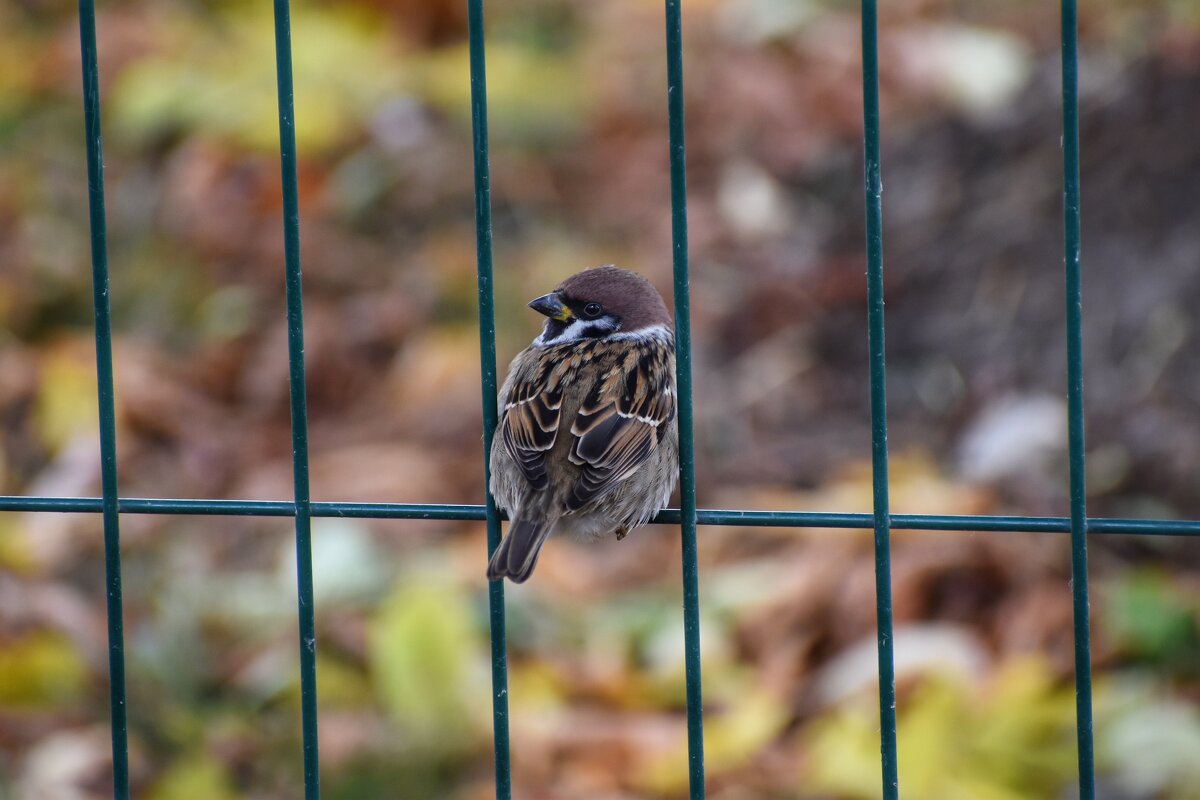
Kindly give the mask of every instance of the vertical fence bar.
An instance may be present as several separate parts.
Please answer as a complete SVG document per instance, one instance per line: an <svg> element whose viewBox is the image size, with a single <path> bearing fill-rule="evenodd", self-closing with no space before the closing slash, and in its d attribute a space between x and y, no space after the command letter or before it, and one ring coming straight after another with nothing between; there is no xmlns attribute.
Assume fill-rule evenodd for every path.
<svg viewBox="0 0 1200 800"><path fill-rule="evenodd" d="M490 489L490 453L497 420L497 378L494 309L491 211L483 0L468 0L469 54L470 64L477 258L477 273L483 425L487 539L488 559L501 542L500 519ZM505 614L503 581L490 581L489 586L489 615L492 663L492 690L495 790L497 800L508 800L511 796L511 771L509 742Z"/></svg>
<svg viewBox="0 0 1200 800"><path fill-rule="evenodd" d="M128 800L130 793L129 785L121 564L119 526L114 384L103 166L103 157L95 11L93 0L79 0L79 15L83 81L96 351L105 563L114 798Z"/></svg>
<svg viewBox="0 0 1200 800"><path fill-rule="evenodd" d="M1062 82L1064 229L1067 338L1067 378L1069 429L1069 466L1072 573L1079 780L1081 800L1093 800L1095 796L1087 556L1087 533L1085 471L1085 444L1083 390L1079 140L1076 0L1062 0Z"/></svg>
<svg viewBox="0 0 1200 800"><path fill-rule="evenodd" d="M889 509L884 296L882 250L882 186L880 157L879 80L877 37L877 5L875 0L862 0L863 88L868 315L872 432L873 501L881 740L881 761L884 799L898 799L898 782L896 748L896 718L890 561L890 514Z"/></svg>
<svg viewBox="0 0 1200 800"><path fill-rule="evenodd" d="M683 83L682 30L680 0L665 0L666 23L669 147L671 186L675 327L680 473L682 566L690 799L701 800L705 797L705 781L698 580L697 526L692 381L685 147L685 123Z"/></svg>
<svg viewBox="0 0 1200 800"><path fill-rule="evenodd" d="M298 615L305 799L318 800L320 793L317 716L316 643L311 542L311 511L306 400L297 164L289 0L275 0L274 8L285 254L287 318L293 459L296 555L298 586Z"/></svg>

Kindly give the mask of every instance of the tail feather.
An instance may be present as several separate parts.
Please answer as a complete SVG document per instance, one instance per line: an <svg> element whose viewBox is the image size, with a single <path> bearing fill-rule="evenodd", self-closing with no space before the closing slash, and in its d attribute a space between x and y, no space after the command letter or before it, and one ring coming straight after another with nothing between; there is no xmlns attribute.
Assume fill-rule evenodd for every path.
<svg viewBox="0 0 1200 800"><path fill-rule="evenodd" d="M515 583L522 583L528 579L534 570L541 548L553 528L554 520L531 520L519 517L510 523L507 534L495 551L490 561L487 572L488 579L494 581L507 577Z"/></svg>

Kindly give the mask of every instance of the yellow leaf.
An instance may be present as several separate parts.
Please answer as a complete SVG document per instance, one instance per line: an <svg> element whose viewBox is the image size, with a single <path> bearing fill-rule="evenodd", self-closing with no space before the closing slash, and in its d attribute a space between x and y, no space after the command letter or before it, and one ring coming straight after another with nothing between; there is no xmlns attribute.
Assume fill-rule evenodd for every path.
<svg viewBox="0 0 1200 800"><path fill-rule="evenodd" d="M1006 664L986 684L976 687L949 675L931 675L902 700L897 727L900 783L915 797L937 800L1016 800L1057 795L1075 773L1073 691L1056 683L1044 659L1023 659ZM807 752L800 778L805 789L853 800L879 797L879 711L870 698L861 698L809 724L803 733Z"/></svg>
<svg viewBox="0 0 1200 800"><path fill-rule="evenodd" d="M557 138L577 131L585 120L588 96L586 75L579 62L568 54L550 53L500 41L489 44L487 54L490 130L495 137L522 140L537 140ZM439 50L424 58L418 66L418 90L428 102L464 123L470 120L470 86L467 47L463 45Z"/></svg>
<svg viewBox="0 0 1200 800"><path fill-rule="evenodd" d="M49 351L42 361L38 391L33 412L33 423L41 441L50 449L57 450L82 432L95 430L97 425L97 385L94 365L83 356L82 348L60 347Z"/></svg>
<svg viewBox="0 0 1200 800"><path fill-rule="evenodd" d="M361 672L350 664L322 653L318 651L317 660L317 693L323 708L362 708L371 705L371 697L367 680Z"/></svg>
<svg viewBox="0 0 1200 800"><path fill-rule="evenodd" d="M237 800L241 796L234 790L227 770L223 764L211 757L202 754L185 758L172 764L155 784L149 794L149 800L193 800L198 797L207 800Z"/></svg>
<svg viewBox="0 0 1200 800"><path fill-rule="evenodd" d="M56 633L42 631L29 634L15 641L0 646L0 706L12 706L42 708L62 707L81 699L88 673L79 653L68 639Z"/></svg>
<svg viewBox="0 0 1200 800"><path fill-rule="evenodd" d="M228 140L249 148L274 152L279 146L273 17L266 6L251 11L234 11L200 19L187 14L169 24L161 39L169 43L161 52L133 63L118 76L113 92L112 109L115 133L136 139L178 129ZM360 8L318 7L301 4L292 11L293 64L296 116L294 121L297 146L302 153L329 148L356 134L381 102L402 89L404 65L387 35L387 27L375 16Z"/></svg>
<svg viewBox="0 0 1200 800"><path fill-rule="evenodd" d="M7 570L20 574L26 574L33 571L38 563L28 539L11 514L0 518L0 570Z"/></svg>
<svg viewBox="0 0 1200 800"><path fill-rule="evenodd" d="M721 775L744 767L782 732L791 715L787 705L766 691L749 690L721 714L707 714L705 721L705 756L707 773L711 776ZM636 780L638 787L651 792L670 795L686 792L688 784L688 752L685 741L681 741L679 747L664 756L650 760L643 767Z"/></svg>

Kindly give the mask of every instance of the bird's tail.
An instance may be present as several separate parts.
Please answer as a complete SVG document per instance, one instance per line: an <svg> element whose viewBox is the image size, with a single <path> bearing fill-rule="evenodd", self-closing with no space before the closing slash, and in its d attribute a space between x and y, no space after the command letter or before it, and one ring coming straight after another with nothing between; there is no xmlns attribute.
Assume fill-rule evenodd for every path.
<svg viewBox="0 0 1200 800"><path fill-rule="evenodd" d="M499 580L506 576L515 583L522 583L528 579L534 570L541 548L553 528L555 520L534 520L519 516L510 523L508 532L493 554L487 569L488 580Z"/></svg>

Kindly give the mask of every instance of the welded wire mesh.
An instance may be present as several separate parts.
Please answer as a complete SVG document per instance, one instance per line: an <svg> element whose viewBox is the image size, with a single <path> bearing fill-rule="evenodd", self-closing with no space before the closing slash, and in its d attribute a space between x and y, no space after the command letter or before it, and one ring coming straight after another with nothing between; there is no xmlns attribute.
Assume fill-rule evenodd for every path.
<svg viewBox="0 0 1200 800"><path fill-rule="evenodd" d="M686 658L690 796L694 800L705 796L700 658L699 596L696 531L698 525L778 526L874 529L876 571L882 794L888 800L899 797L891 600L890 537L891 529L1068 533L1071 538L1080 798L1095 798L1092 728L1086 534L1200 535L1200 521L1159 521L1144 519L1088 519L1085 508L1076 12L1076 0L1062 0L1062 60L1063 172L1070 492L1068 517L890 515L889 508L879 95L876 0L862 1L862 54L869 359L874 500L872 514L697 509L694 467L681 0L665 0L668 126L665 139L670 168L681 457L681 509L662 512L654 522L680 526L682 541L682 592ZM485 506L419 504L311 502L309 488L298 183L288 0L274 0L289 355L294 488L291 501L199 500L121 498L118 491L113 366L94 0L79 0L91 236L103 496L97 498L0 496L0 511L100 513L103 518L109 653L114 798L130 797L119 525L121 514L221 515L291 517L295 519L304 786L307 800L320 797L317 727L316 643L312 577L311 520L315 517L481 520L487 523L489 554L499 543L501 518L490 495ZM492 433L497 421L493 277L483 0L468 0L477 238L477 267L485 480ZM503 584L489 586L496 798L511 797L506 649Z"/></svg>

